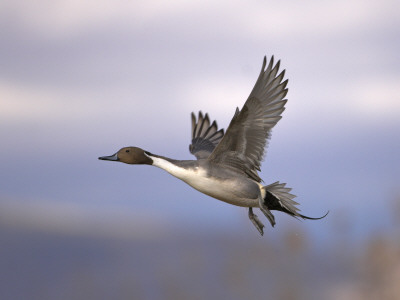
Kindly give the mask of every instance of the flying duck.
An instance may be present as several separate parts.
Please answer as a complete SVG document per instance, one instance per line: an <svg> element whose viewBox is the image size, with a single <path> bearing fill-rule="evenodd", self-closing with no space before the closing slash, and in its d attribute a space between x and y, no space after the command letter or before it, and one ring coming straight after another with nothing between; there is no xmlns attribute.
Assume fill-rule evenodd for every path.
<svg viewBox="0 0 400 300"><path fill-rule="evenodd" d="M183 181L195 189L207 195L230 204L247 208L249 218L262 236L264 226L252 209L258 207L274 227L275 219L271 211L276 210L286 213L296 218L316 220L324 218L327 214L319 218L313 218L302 215L297 207L298 203L294 201L295 195L290 193L291 189L278 181L268 185L263 185L258 173L265 154L265 149L271 136L271 130L281 118L281 114L285 109L288 79L284 80L285 70L279 73L280 61L275 64L273 55L267 66L267 60L264 56L261 71L253 89L241 110L237 108L225 134L223 129L218 130L217 121L211 123L208 114L203 115L200 110L197 119L194 113L191 114L192 132L192 140L188 150L198 159L194 160L177 160L154 154L137 147L124 147L113 155L99 157L100 160L117 161L129 164L143 164L152 165L163 169L172 175Z"/></svg>

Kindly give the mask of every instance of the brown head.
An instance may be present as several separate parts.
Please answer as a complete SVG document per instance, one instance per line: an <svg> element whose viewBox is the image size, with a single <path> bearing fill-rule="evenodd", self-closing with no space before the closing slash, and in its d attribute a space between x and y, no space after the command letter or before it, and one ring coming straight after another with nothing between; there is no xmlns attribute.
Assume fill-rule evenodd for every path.
<svg viewBox="0 0 400 300"><path fill-rule="evenodd" d="M147 164L151 165L153 162L151 158L146 155L146 153L151 154L138 147L125 147L123 148L122 148L116 153L114 155L108 156L99 157L100 160L118 161L129 164Z"/></svg>

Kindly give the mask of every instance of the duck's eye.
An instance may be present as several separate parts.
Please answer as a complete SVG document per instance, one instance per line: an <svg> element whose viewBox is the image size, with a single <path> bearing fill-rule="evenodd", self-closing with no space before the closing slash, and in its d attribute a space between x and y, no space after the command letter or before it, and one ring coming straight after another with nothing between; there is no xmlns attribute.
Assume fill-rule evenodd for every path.
<svg viewBox="0 0 400 300"><path fill-rule="evenodd" d="M131 151L128 149L127 148L126 153L129 153Z"/></svg>

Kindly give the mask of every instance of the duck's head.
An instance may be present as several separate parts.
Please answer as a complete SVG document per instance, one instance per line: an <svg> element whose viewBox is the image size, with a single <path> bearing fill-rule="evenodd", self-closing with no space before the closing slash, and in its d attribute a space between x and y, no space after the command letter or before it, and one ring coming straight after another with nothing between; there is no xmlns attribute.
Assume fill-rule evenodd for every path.
<svg viewBox="0 0 400 300"><path fill-rule="evenodd" d="M121 148L118 152L113 155L109 156L104 156L97 158L101 160L117 161L129 164L147 164L151 165L153 163L152 159L148 156L150 153L143 150L143 149L136 147L123 147L125 148Z"/></svg>

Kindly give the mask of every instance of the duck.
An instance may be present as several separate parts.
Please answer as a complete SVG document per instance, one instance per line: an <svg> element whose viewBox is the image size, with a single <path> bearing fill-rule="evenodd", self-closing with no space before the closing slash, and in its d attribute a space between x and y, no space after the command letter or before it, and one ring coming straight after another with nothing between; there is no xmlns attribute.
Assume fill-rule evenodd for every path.
<svg viewBox="0 0 400 300"><path fill-rule="evenodd" d="M290 193L292 189L287 187L285 183L278 181L265 185L259 175L269 141L271 137L271 131L281 118L287 102L286 96L288 92L288 79L284 80L285 70L279 72L280 60L275 64L273 55L267 64L267 57L264 56L261 70L257 80L249 96L241 109L237 107L226 131L219 129L216 121L210 121L209 115L200 111L197 116L192 111L191 116L191 143L188 150L197 158L193 160L178 160L155 154L134 146L123 147L113 155L98 157L99 160L119 162L134 165L148 165L160 168L204 194L232 205L246 208L250 220L261 235L264 235L264 225L252 209L260 209L270 223L273 228L276 224L274 216L271 211L280 211L298 219L320 220L325 217L329 211L322 217L314 218L303 215L298 207L299 203L293 200L296 196Z"/></svg>

